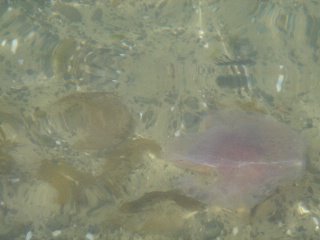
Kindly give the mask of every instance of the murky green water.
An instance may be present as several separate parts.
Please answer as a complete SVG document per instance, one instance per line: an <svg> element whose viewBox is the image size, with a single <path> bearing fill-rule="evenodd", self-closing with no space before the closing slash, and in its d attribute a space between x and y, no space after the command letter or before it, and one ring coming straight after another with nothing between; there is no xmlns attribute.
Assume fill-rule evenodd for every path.
<svg viewBox="0 0 320 240"><path fill-rule="evenodd" d="M38 1L0 1L0 128L0 239L241 239L318 239L320 217L319 156L320 100L319 67L320 5L315 1L286 0L282 1L187 0L123 1L118 0ZM174 178L186 173L164 159L161 150L166 143L178 135L200 131L204 116L220 109L237 109L267 114L287 124L301 134L307 146L307 169L302 179L288 185L279 187L275 193L254 208L233 210L210 206L175 191Z"/></svg>

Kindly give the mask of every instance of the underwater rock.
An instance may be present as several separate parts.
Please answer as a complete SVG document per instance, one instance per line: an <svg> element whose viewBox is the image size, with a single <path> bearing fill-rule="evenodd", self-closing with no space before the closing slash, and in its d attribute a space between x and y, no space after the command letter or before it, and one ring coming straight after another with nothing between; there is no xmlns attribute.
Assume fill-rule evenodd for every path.
<svg viewBox="0 0 320 240"><path fill-rule="evenodd" d="M55 200L60 206L64 206L69 203L76 203L78 206L87 202L86 195L86 188L93 188L98 185L94 177L86 173L81 172L76 169L72 166L67 164L62 160L44 160L41 165L38 171L37 177L41 180L47 183L55 189L57 193Z"/></svg>
<svg viewBox="0 0 320 240"><path fill-rule="evenodd" d="M256 113L250 113L236 111L232 112L219 112L207 118L206 122L207 128L199 133L178 137L165 148L165 158L172 161L179 167L186 169L185 174L176 178L173 186L187 195L210 205L234 209L245 208L252 208L267 197L281 185L295 180L301 176L305 167L304 145L298 134L285 125L269 116Z"/></svg>
<svg viewBox="0 0 320 240"><path fill-rule="evenodd" d="M95 92L79 93L81 92L68 95L48 106L44 111L38 110L34 115L33 129L34 137L39 143L53 146L61 144L70 145L73 149L84 151L109 149L126 140L132 134L134 125L132 116L126 106L122 103L118 97L111 93L99 92Z"/></svg>

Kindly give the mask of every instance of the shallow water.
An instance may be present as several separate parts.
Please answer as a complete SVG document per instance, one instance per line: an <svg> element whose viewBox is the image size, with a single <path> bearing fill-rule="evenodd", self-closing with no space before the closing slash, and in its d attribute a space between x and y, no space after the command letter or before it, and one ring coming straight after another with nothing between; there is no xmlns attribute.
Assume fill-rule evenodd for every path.
<svg viewBox="0 0 320 240"><path fill-rule="evenodd" d="M319 7L315 1L266 1L244 0L207 1L195 0L160 1L130 0L123 1L85 0L68 1L0 1L0 103L0 239L235 239L317 239L319 233L320 211L318 202L320 191L318 176L320 172L319 149L319 62ZM207 135L200 135L207 129L214 129L214 122L204 119L219 109L253 112L269 116L282 126L278 131L267 131L270 138L288 128L297 133L303 140L307 157L306 169L300 179L292 179L285 166L279 170L276 163L274 176L284 176L278 182L289 180L286 184L241 185L247 193L258 192L257 198L236 194L234 179L225 177L236 172L228 166L210 162L211 156L203 157L202 152L207 151L207 138L212 138L210 130ZM295 163L301 160L299 147L294 149L298 154L294 156L279 150L288 148L293 139L278 138L275 145L263 141L265 149L258 149L255 139L260 139L264 132L253 138L254 148L245 144L231 152L225 143L218 150L219 155L255 160L259 157L269 162L284 157ZM181 166L169 161L160 152L180 136L204 137L199 147L190 146L198 155ZM249 174L237 176L241 181L250 183L261 176L270 176L270 168L245 165ZM211 209L212 181L219 187L220 204ZM240 123L247 130L238 132L241 136L257 126L240 122L235 118L234 126ZM235 209L243 205L247 207L255 206L245 216ZM238 146L238 139L228 137L223 141ZM111 94L116 98L101 100L97 94ZM293 172L301 173L299 165L289 165ZM182 157L191 156L190 149L181 152ZM230 196L240 196L239 201L230 201ZM203 195L192 194L191 186ZM213 165L220 171L211 171ZM92 96L84 99L76 96Z"/></svg>

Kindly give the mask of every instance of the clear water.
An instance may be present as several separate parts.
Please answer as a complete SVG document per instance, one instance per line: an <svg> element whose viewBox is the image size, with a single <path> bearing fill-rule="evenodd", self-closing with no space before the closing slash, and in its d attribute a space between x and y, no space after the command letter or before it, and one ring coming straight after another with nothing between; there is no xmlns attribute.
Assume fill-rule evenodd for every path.
<svg viewBox="0 0 320 240"><path fill-rule="evenodd" d="M319 158L319 62L319 6L316 1L258 1L250 0L202 1L177 0L141 1L131 0L125 1L79 0L75 1L1 1L0 6L0 93L1 97L0 122L0 233L1 239L231 239L316 239L319 233L320 214L318 177L320 169ZM197 133L203 129L203 118L218 109L233 109L257 112L269 115L298 132L305 141L307 148L307 169L302 179L280 186L274 193L251 209L237 210L211 206L175 190L176 180L191 173L167 162L161 153L164 146L178 136ZM204 185L211 184L211 175L204 172L200 179ZM106 91L108 97L103 101L96 96Z"/></svg>

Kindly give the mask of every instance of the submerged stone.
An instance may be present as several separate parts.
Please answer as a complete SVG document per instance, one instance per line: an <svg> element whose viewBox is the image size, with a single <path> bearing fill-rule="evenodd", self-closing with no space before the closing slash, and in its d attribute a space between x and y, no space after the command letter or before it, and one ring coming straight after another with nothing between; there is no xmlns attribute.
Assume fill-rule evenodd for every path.
<svg viewBox="0 0 320 240"><path fill-rule="evenodd" d="M125 141L132 135L134 127L133 119L128 109L120 100L117 96L111 93L101 92L77 92L64 97L53 103L48 106L42 114L35 114L35 121L32 125L36 129L33 129L36 135L35 137L40 140L40 144L53 142L53 146L58 145L55 143L66 144L77 150L84 151L90 151L107 149L112 149L121 143Z"/></svg>

